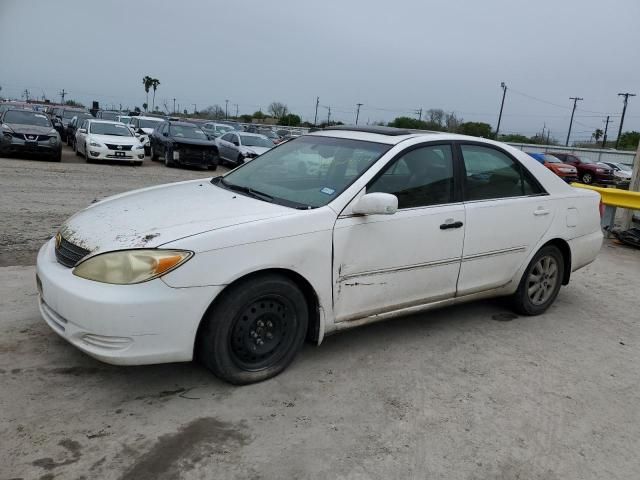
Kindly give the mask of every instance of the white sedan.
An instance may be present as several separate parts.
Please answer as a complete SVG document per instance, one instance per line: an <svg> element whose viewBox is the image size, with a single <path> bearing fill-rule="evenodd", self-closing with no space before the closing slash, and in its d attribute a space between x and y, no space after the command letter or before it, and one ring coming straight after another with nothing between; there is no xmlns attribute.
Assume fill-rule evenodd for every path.
<svg viewBox="0 0 640 480"><path fill-rule="evenodd" d="M125 161L141 166L145 156L144 145L131 131L128 126L120 122L88 119L83 122L77 131L74 146L77 155L84 155L87 161Z"/></svg>
<svg viewBox="0 0 640 480"><path fill-rule="evenodd" d="M127 365L199 360L219 377L236 384L256 382L277 375L292 361L305 339L318 344L328 334L374 321L481 298L511 296L515 310L527 316L545 313L574 271L594 261L602 242L598 193L571 187L525 153L499 142L451 134L419 133L378 127L374 128L332 128L299 137L277 147L221 177L162 185L115 196L94 204L70 218L37 255L37 278L41 314L53 330L78 348L103 362Z"/></svg>

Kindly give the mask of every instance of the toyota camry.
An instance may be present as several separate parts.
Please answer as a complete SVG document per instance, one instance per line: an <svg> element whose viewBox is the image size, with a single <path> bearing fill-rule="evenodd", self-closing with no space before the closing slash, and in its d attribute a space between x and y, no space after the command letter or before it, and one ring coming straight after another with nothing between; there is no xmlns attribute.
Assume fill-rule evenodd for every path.
<svg viewBox="0 0 640 480"><path fill-rule="evenodd" d="M68 219L38 253L37 274L40 310L45 321L61 337L93 357L112 364L130 365L199 360L220 378L237 385L259 381L277 375L289 365L306 340L320 345L326 335L359 325L443 306L495 296L509 297L516 311L525 315L544 314L573 273L594 260L602 244L598 193L572 187L525 153L499 142L454 134L417 132L377 127L336 127L295 138L274 148L220 177L157 186L119 195L95 203Z"/></svg>

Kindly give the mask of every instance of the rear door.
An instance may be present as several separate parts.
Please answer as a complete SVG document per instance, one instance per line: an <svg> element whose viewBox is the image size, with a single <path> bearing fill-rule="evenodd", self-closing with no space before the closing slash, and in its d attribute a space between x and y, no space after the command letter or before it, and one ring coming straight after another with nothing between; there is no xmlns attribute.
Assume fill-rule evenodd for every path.
<svg viewBox="0 0 640 480"><path fill-rule="evenodd" d="M465 295L502 286L509 282L551 225L555 212L554 203L535 179L519 161L500 148L484 144L462 143L458 145L464 169L464 191L466 224L464 246L458 286L458 295Z"/></svg>

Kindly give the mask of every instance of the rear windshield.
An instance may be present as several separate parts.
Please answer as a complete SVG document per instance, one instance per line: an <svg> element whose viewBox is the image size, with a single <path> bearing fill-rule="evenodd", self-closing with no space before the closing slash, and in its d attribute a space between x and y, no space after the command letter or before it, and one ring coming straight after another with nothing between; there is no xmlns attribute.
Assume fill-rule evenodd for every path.
<svg viewBox="0 0 640 480"><path fill-rule="evenodd" d="M139 119L139 128L147 128L154 129L158 127L162 122L163 124L163 120L153 120Z"/></svg>
<svg viewBox="0 0 640 480"><path fill-rule="evenodd" d="M170 130L170 135L174 137L183 138L195 139L202 140L208 140L208 138L204 132L200 128L193 126L171 125Z"/></svg>
<svg viewBox="0 0 640 480"><path fill-rule="evenodd" d="M52 125L45 114L27 111L14 111L10 110L5 113L3 120L4 123L20 124L46 127Z"/></svg>
<svg viewBox="0 0 640 480"><path fill-rule="evenodd" d="M79 115L79 113L83 113L78 111L65 110L64 112L63 110L62 118L69 119L73 118L75 116Z"/></svg>

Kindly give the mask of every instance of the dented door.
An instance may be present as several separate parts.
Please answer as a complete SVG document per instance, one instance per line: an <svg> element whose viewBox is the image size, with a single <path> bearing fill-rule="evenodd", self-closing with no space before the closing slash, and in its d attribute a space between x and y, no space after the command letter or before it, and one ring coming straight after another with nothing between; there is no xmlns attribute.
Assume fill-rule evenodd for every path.
<svg viewBox="0 0 640 480"><path fill-rule="evenodd" d="M337 322L353 320L367 316L455 296L463 246L465 213L462 203L400 210L393 215L347 216L338 218L334 232L334 259L333 278L335 318Z"/></svg>

